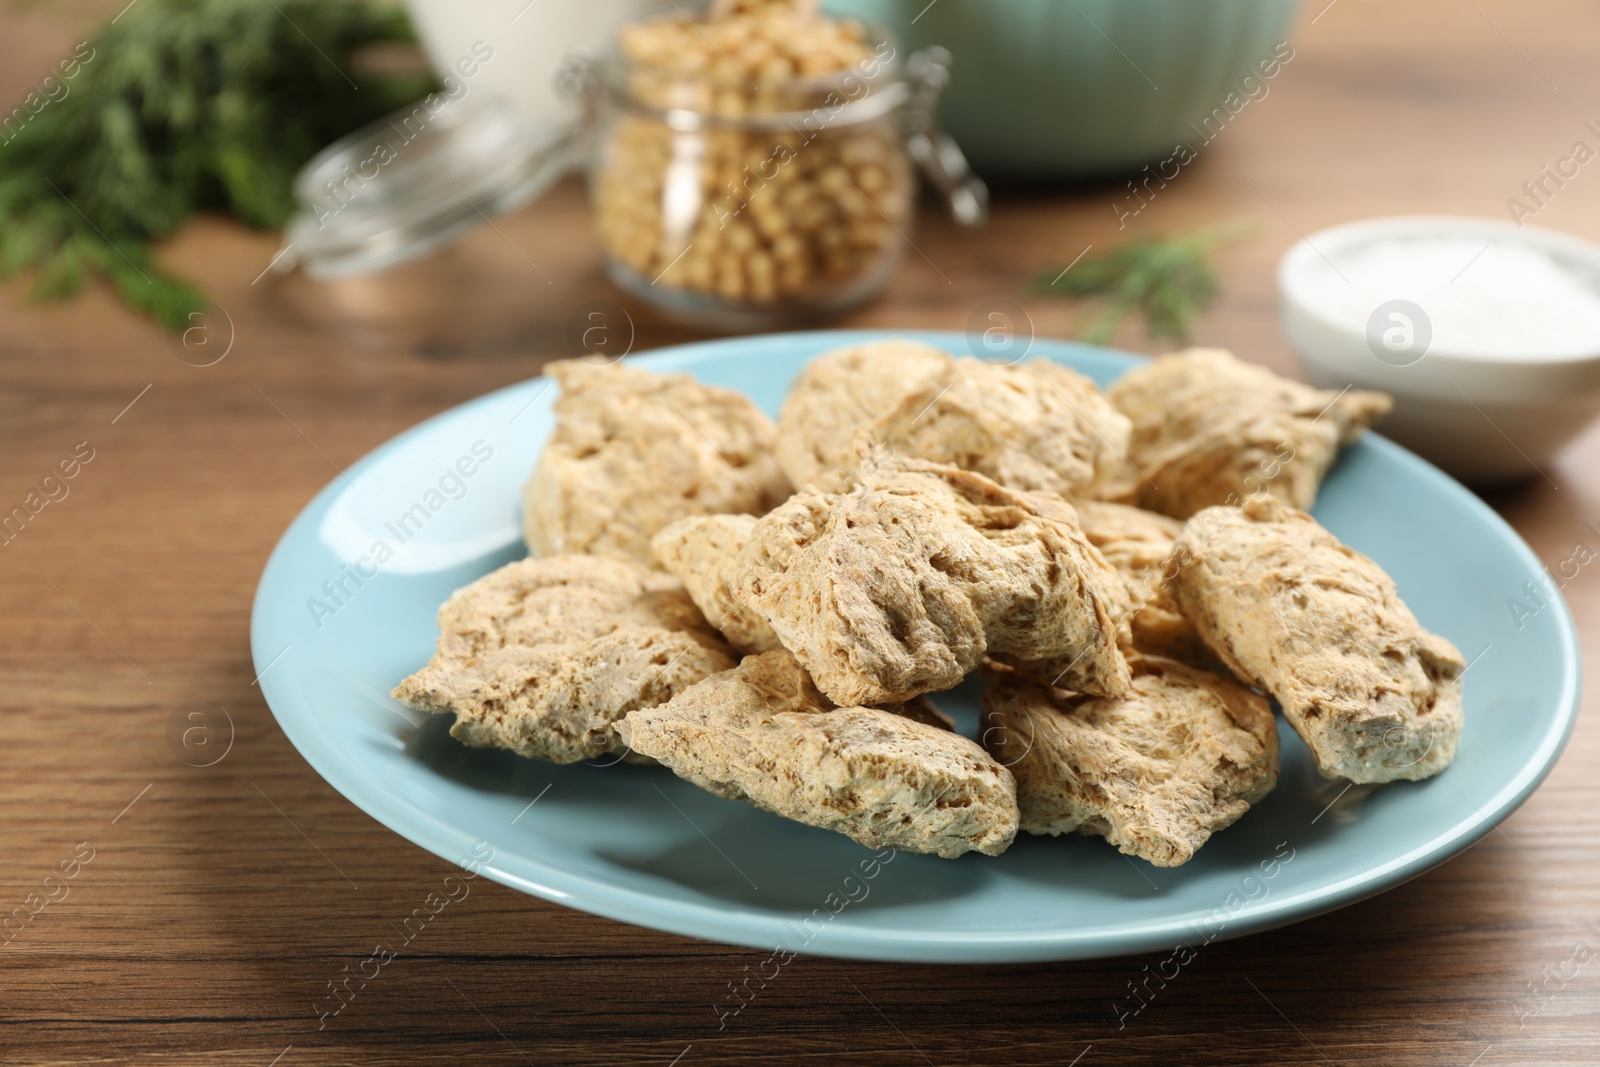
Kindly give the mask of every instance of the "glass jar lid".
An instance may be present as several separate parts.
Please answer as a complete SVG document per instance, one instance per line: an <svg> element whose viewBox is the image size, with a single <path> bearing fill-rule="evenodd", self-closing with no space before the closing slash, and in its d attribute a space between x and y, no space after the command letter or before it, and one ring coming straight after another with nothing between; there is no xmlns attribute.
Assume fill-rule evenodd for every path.
<svg viewBox="0 0 1600 1067"><path fill-rule="evenodd" d="M293 187L299 208L285 230L285 248L273 262L278 270L299 266L318 279L346 277L378 270L438 248L493 216L526 204L579 161L580 129L532 131L498 101L455 103L436 94L340 139L317 154L300 172Z"/></svg>

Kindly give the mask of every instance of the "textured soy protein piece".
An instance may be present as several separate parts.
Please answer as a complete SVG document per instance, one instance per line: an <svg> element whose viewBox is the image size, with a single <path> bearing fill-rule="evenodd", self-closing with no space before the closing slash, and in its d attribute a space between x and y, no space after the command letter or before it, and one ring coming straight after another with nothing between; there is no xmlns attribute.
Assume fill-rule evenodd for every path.
<svg viewBox="0 0 1600 1067"><path fill-rule="evenodd" d="M1131 426L1087 377L1044 358L1010 366L951 356L938 349L906 340L887 340L849 347L819 356L800 374L779 416L778 456L794 485L838 489L848 485L860 456L853 443L858 437L904 455L973 470L1013 489L1054 492L1072 498L1087 494L1099 479L1113 477L1121 468Z"/></svg>
<svg viewBox="0 0 1600 1067"><path fill-rule="evenodd" d="M454 593L439 610L439 648L427 666L400 682L392 696L415 709L456 715L451 735L472 746L504 748L524 756L569 763L624 749L613 723L631 710L661 703L708 675L733 667L736 659L672 576L625 561L587 555L515 561Z"/></svg>
<svg viewBox="0 0 1600 1067"><path fill-rule="evenodd" d="M1308 745L1323 775L1364 783L1423 779L1440 772L1454 758L1461 730L1463 658L1452 643L1423 629L1401 598L1391 578L1373 561L1343 545L1308 514L1270 499L1248 501L1242 508L1214 507L1192 516L1176 544L1166 587L1205 641L1231 669L1277 698L1289 723Z"/></svg>
<svg viewBox="0 0 1600 1067"><path fill-rule="evenodd" d="M1272 713L1264 697L1229 679L1159 657L1134 657L1131 691L1119 698L1072 695L998 671L984 697L982 742L1016 777L1022 830L1037 834L1083 833L1103 836L1123 852L1168 868L1186 863L1212 834L1232 824L1273 789L1279 772L1279 747Z"/></svg>
<svg viewBox="0 0 1600 1067"><path fill-rule="evenodd" d="M777 650L783 646L763 616L741 604L728 584L733 565L757 519L748 515L689 516L672 524L653 537L652 548L657 565L679 578L697 607L739 653L752 654Z"/></svg>
<svg viewBox="0 0 1600 1067"><path fill-rule="evenodd" d="M554 409L557 422L523 491L523 527L530 554L542 556L584 552L651 563L650 539L671 522L689 515L732 513L762 514L789 495L789 486L774 456L776 425L746 397L732 390L699 384L685 374L658 374L623 365L603 366L577 359L549 363L544 370L562 387Z"/></svg>
<svg viewBox="0 0 1600 1067"><path fill-rule="evenodd" d="M1173 545L1184 527L1182 521L1131 506L1099 501L1079 501L1076 506L1086 538L1121 575L1133 604L1130 625L1133 647L1142 652L1165 657L1207 669L1227 671L1205 645L1191 624L1183 617L1162 584Z"/></svg>
<svg viewBox="0 0 1600 1067"><path fill-rule="evenodd" d="M1339 392L1318 389L1277 375L1266 368L1242 362L1223 349L1192 349L1152 361L1125 374L1106 391L1111 402L1132 421L1132 432L1122 473L1104 483L1096 495L1183 519L1208 506L1239 503L1252 496L1267 495L1299 508L1309 508L1340 449L1393 407L1386 393L1355 389Z"/></svg>
<svg viewBox="0 0 1600 1067"><path fill-rule="evenodd" d="M863 460L855 486L839 495L808 488L755 523L735 565L732 584L738 599L767 619L784 646L794 653L825 695L841 706L890 703L953 687L987 655L1044 681L1088 692L1115 694L1127 688L1129 667L1117 647L1127 639L1128 599L1121 579L1084 537L1072 507L1055 494L1013 492L972 471L877 452Z"/></svg>
<svg viewBox="0 0 1600 1067"><path fill-rule="evenodd" d="M780 651L747 658L736 669L709 677L662 706L633 712L618 726L628 745L670 767L678 775L722 797L746 801L788 818L841 833L864 845L955 857L972 850L995 856L1010 846L1019 825L1013 776L972 740L920 719L921 711L836 706L819 692L792 654Z"/></svg>

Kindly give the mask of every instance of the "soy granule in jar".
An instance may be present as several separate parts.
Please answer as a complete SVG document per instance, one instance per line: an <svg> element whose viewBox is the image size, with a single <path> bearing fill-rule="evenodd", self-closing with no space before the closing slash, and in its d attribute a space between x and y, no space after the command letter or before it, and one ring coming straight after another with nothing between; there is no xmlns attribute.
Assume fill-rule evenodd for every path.
<svg viewBox="0 0 1600 1067"><path fill-rule="evenodd" d="M643 102L662 107L679 106L731 116L747 113L751 87L776 87L797 77L821 75L849 69L871 57L872 50L863 43L863 27L854 20L836 20L819 15L813 5L771 0L767 2L714 5L704 20L685 17L631 23L622 27L617 38L620 55L635 69L635 82L629 89ZM699 102L669 94L655 95L660 87L674 81L695 83L712 93Z"/></svg>
<svg viewBox="0 0 1600 1067"><path fill-rule="evenodd" d="M887 268L899 250L897 228L909 213L911 179L897 119L884 115L862 123L848 116L847 106L872 92L871 81L894 56L888 46L869 47L857 22L828 19L803 6L783 3L748 3L715 9L702 21L678 18L631 24L618 35L628 103L605 135L595 186L600 235L609 255L657 287L684 289L730 302L766 305L823 298ZM660 113L675 108L702 117L688 129L672 129ZM761 119L774 114L797 117L792 123Z"/></svg>

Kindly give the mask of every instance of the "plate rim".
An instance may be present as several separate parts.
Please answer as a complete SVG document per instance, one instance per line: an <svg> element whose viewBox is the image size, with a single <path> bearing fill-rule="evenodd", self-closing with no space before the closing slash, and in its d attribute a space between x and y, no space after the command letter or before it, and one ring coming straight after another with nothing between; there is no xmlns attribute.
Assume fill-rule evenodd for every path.
<svg viewBox="0 0 1600 1067"><path fill-rule="evenodd" d="M1564 597L1552 597L1563 670L1554 715L1536 750L1483 807L1461 794L1474 811L1402 856L1331 884L1264 898L1229 914L1226 928L1205 941L1227 940L1306 920L1369 899L1454 858L1493 830L1520 807L1549 776L1569 742L1581 703L1581 652L1575 623ZM266 641L269 586L302 529L316 521L351 478L412 437L468 407L526 387L541 374L462 401L384 440L330 481L297 513L274 545L258 580L251 611L251 651L259 685L275 721L298 753L324 781L385 828L450 863L464 864L476 838L395 792L377 793L373 774L319 742L311 727L280 707L292 702L267 669L279 651ZM949 931L939 932L824 928L803 945L802 954L893 962L985 964L1116 957L1186 944L1200 912L1149 920L1038 932ZM765 949L783 941L775 931L789 916L724 902L715 906L676 900L564 870L536 856L515 857L538 877L518 873L491 859L476 867L483 875L510 888L609 919L712 942ZM967 336L959 331L858 329L778 333L699 340L628 356L629 362L664 369L722 350L815 339L818 354L840 345L893 337L921 340L955 352ZM1380 435L1369 433L1364 439L1390 459L1430 476L1501 535L1534 573L1545 567L1521 535L1483 500L1438 468ZM1035 338L1059 350L1082 350L1134 366L1149 357L1062 339Z"/></svg>

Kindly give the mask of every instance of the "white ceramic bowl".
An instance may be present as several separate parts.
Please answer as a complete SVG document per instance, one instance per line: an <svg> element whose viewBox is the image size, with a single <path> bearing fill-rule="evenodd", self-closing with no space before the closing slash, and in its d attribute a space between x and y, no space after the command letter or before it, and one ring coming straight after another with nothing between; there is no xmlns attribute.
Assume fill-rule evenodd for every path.
<svg viewBox="0 0 1600 1067"><path fill-rule="evenodd" d="M621 23L653 6L655 0L405 0L420 41L436 72L461 82L467 94L479 93L506 101L514 115L538 136L552 136L578 117L577 103L558 92L557 75L568 54L577 53L603 54Z"/></svg>
<svg viewBox="0 0 1600 1067"><path fill-rule="evenodd" d="M1557 232L1495 220L1459 217L1407 216L1371 220L1325 229L1294 245L1279 264L1282 325L1313 383L1334 389L1350 385L1384 390L1395 396L1395 409L1378 430L1463 480L1484 483L1508 480L1541 472L1553 455L1600 414L1600 349L1541 357L1515 351L1451 351L1449 346L1429 345L1411 353L1387 351L1369 325L1329 311L1324 286L1348 285L1340 270L1350 257L1374 243L1396 239L1445 238L1469 240L1480 245L1517 244L1540 251L1600 293L1600 245ZM1371 299L1373 319L1410 329L1409 320L1391 319L1384 298Z"/></svg>

